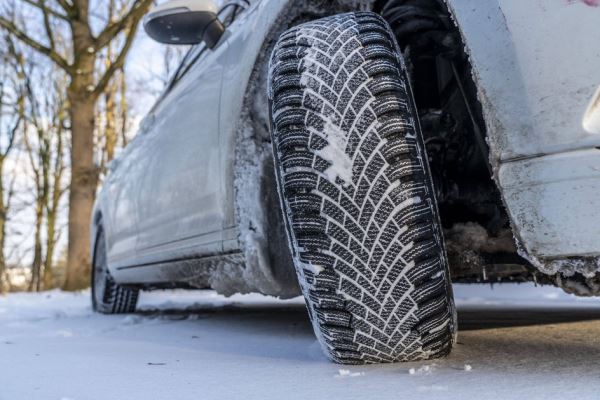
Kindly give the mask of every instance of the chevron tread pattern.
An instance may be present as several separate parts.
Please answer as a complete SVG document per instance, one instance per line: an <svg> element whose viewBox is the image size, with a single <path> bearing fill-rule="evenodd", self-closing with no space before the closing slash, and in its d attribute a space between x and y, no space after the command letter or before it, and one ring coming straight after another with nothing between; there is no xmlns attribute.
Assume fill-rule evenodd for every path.
<svg viewBox="0 0 600 400"><path fill-rule="evenodd" d="M445 254L427 162L406 73L394 38L387 23L376 14L365 12L336 15L294 27L280 37L271 57L269 86L274 154L280 195L296 269L316 334L329 357L338 363L353 364L418 360L447 355L451 349L455 327L454 309Z"/></svg>

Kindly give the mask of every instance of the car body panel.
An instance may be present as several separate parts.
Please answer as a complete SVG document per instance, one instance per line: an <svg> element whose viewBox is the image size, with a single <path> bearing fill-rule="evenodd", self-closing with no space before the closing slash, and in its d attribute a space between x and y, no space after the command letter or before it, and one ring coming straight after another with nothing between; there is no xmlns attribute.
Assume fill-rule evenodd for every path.
<svg viewBox="0 0 600 400"><path fill-rule="evenodd" d="M114 171L110 173L105 183L100 199L111 199L102 201L104 206L102 223L105 230L107 256L111 263L121 260L135 259L137 255L135 251L138 237L138 214L137 193L142 189L142 180L136 179L127 179L127 176L142 176L141 161L145 158L146 144L142 134L133 140L119 158L117 167L113 164ZM91 239L96 239L94 234Z"/></svg>
<svg viewBox="0 0 600 400"><path fill-rule="evenodd" d="M597 42L600 35L600 7L591 7L582 2L555 0L448 0L467 47L487 124L492 163L496 163L600 145L600 135L587 132L583 127L582 120L591 98L600 84L600 47Z"/></svg>
<svg viewBox="0 0 600 400"><path fill-rule="evenodd" d="M500 169L499 180L502 184L504 195L514 220L519 228L519 235L528 252L539 257L548 258L562 256L591 256L599 254L600 222L598 215L600 204L600 151L596 149L584 149L528 159L518 162L508 163Z"/></svg>
<svg viewBox="0 0 600 400"><path fill-rule="evenodd" d="M219 138L219 114L215 104L219 104L223 69L223 61L227 48L227 42L223 42L215 51L206 51L188 72L180 78L171 91L153 111L156 117L153 126L145 133L148 152L144 161L143 170L144 189L138 193L139 236L137 243L137 252L141 254L163 252L170 244L183 241L193 241L202 251L215 253L221 251L221 232L223 228L223 204L221 189Z"/></svg>
<svg viewBox="0 0 600 400"><path fill-rule="evenodd" d="M600 188L599 159L600 134L584 127L582 119L600 83L600 23L600 7L591 7L582 1L552 0L445 0L463 36L484 116L494 178L501 192L519 246L534 265L539 266L540 260L581 255L600 255L600 241L594 241L600 234L600 213L595 212L600 204L593 196ZM253 86L266 84L250 79L255 70L262 79L266 76L265 51L276 38L269 36L298 13L297 2L285 0L252 1L250 7L228 30L216 51L193 67L188 77L158 102L151 117L157 139L144 139L129 145L150 148L140 174L125 174L108 179L96 207L103 216L103 225L126 224L138 230L128 239L125 228L106 227L113 257L109 257L111 272L128 264L148 264L244 251L244 241L255 240L256 232L248 230L254 220L244 219L236 192L236 144L243 130L240 126L248 101L244 99ZM144 184L126 182L120 194L111 189L110 180L142 180ZM147 272L127 272L127 282L148 281ZM134 256L117 260L116 253L125 251L133 242L135 246ZM257 109L269 107L261 96L249 102ZM122 216L136 204L139 209L135 213L136 222ZM115 207L114 203L136 190L138 196ZM268 231L265 220L257 217L258 230ZM258 279L269 279L268 268L263 268ZM270 292L255 283L249 290ZM135 151L127 149L124 158L134 157Z"/></svg>
<svg viewBox="0 0 600 400"><path fill-rule="evenodd" d="M244 95L250 83L250 78L268 33L287 2L254 1L248 9L229 27L219 46L196 64L190 70L174 88L160 99L146 119L152 121L151 126L139 133L146 143L147 156L139 176L127 175L124 179L145 181L136 201L139 217L139 233L136 242L135 258L109 261L109 268L119 283L150 283L175 277L166 270L204 268L203 263L183 263L179 261L212 256L221 252L232 254L240 252L238 213L234 199L234 175L236 146L244 104ZM267 269L253 273L260 276L255 285L272 294L282 295L282 290ZM185 154L211 160L206 169L192 161L185 163ZM202 221L196 214L201 210L207 215L207 204L217 218ZM205 195L211 190L214 195L204 202L200 195ZM211 76L202 75L207 68L213 71ZM211 111L211 116L200 116L204 110ZM219 99L214 94L221 94L222 81L224 95ZM214 76L216 67L223 76ZM250 189L261 190L253 182ZM190 174L196 168L200 177ZM198 238L211 238L203 243ZM175 205L180 210L168 210ZM292 292L297 295L296 283Z"/></svg>
<svg viewBox="0 0 600 400"><path fill-rule="evenodd" d="M490 161L513 227L513 232L524 256L543 271L545 261L576 256L600 256L600 216L597 197L600 161L600 133L584 129L583 118L600 83L600 23L600 8L589 2L553 0L447 0L462 34L470 58L487 128L487 137L490 148Z"/></svg>

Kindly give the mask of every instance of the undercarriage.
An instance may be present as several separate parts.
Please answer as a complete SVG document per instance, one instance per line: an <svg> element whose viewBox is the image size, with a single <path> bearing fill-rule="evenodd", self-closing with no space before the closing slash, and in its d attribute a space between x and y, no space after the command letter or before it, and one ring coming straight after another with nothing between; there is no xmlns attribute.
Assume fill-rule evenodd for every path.
<svg viewBox="0 0 600 400"><path fill-rule="evenodd" d="M469 61L461 35L444 2L440 0L377 0L373 7L374 11L381 14L392 26L408 65L435 186L453 281L468 282L534 281L543 284L548 283L557 285L569 292L581 295L596 295L599 288L595 262L589 273L578 266L586 260L563 261L551 271L538 268L522 256L516 241L488 159L489 154L483 117Z"/></svg>

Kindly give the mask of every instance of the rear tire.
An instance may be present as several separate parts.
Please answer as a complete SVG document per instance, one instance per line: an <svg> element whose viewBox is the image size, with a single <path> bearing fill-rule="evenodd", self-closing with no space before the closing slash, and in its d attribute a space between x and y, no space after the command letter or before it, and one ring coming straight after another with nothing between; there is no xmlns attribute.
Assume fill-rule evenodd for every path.
<svg viewBox="0 0 600 400"><path fill-rule="evenodd" d="M456 329L454 303L436 203L417 115L401 55L388 24L375 13L361 12L333 16L294 27L279 37L271 58L269 87L274 155L281 203L295 266L315 332L326 354L334 361L346 364L419 360L442 356L450 352Z"/></svg>
<svg viewBox="0 0 600 400"><path fill-rule="evenodd" d="M126 288L116 284L107 267L105 234L102 226L99 226L95 247L91 281L92 291L92 303L94 311L106 314L131 313L135 312L139 291L138 289Z"/></svg>

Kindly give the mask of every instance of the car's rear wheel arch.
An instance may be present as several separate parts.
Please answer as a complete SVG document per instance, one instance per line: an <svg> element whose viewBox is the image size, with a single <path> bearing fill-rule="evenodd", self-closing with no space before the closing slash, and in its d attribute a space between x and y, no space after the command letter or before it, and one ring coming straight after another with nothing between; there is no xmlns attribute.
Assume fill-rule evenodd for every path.
<svg viewBox="0 0 600 400"><path fill-rule="evenodd" d="M106 249L106 234L101 222L99 219L99 223L95 226L94 253L92 257L92 265L90 278L91 286L91 294L92 306L95 311L106 314L126 313L130 313L135 311L136 306L139 294L139 289L134 287L125 287L116 283L109 270L108 265Z"/></svg>

